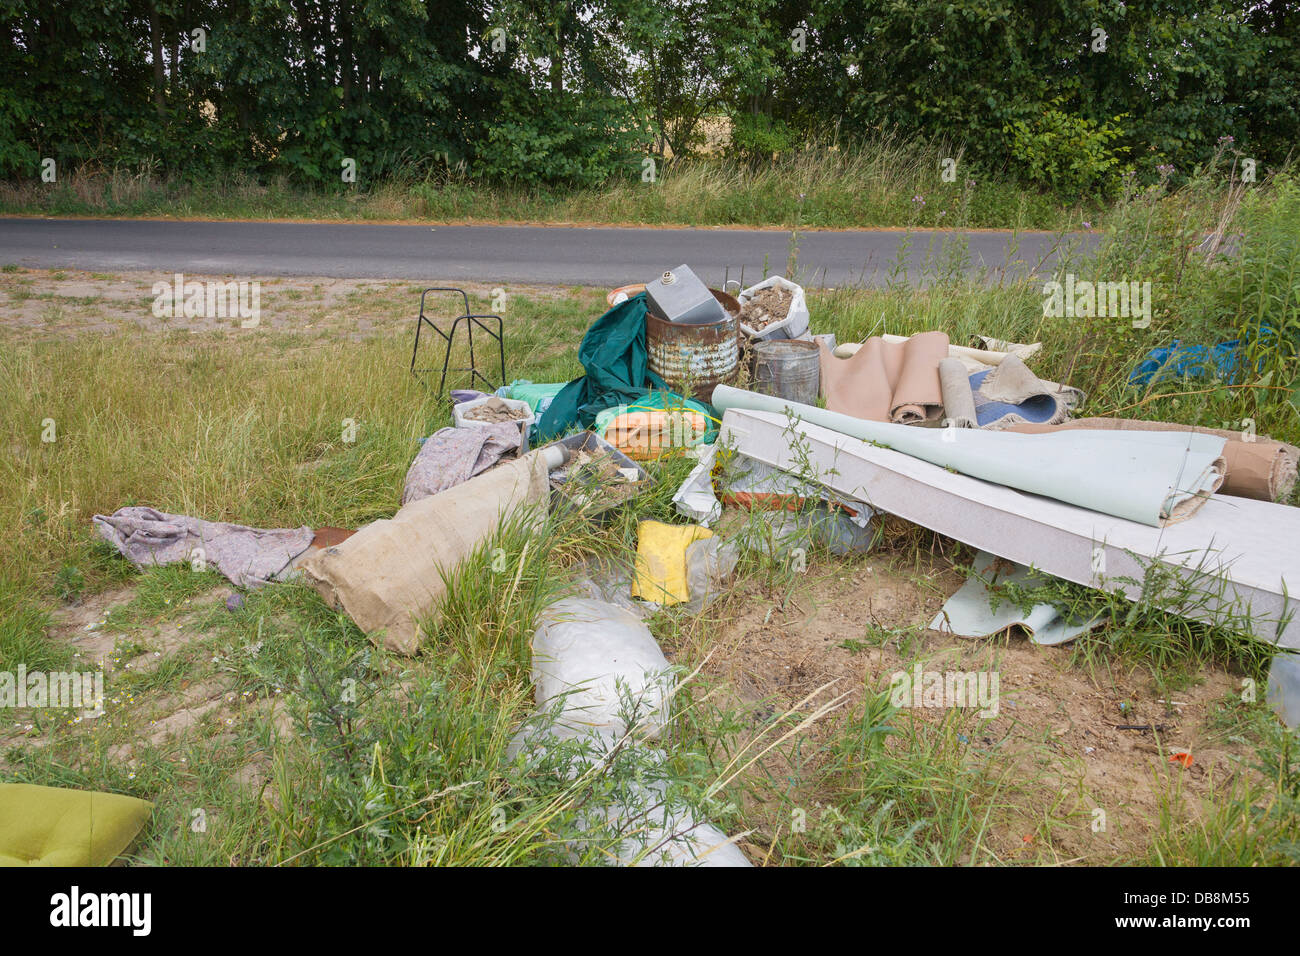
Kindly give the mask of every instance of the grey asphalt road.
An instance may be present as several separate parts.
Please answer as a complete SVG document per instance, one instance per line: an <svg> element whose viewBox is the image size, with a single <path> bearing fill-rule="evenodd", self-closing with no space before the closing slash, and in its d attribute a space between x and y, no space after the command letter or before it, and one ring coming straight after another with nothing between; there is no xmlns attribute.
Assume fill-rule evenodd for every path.
<svg viewBox="0 0 1300 956"><path fill-rule="evenodd" d="M573 226L434 226L250 222L39 219L0 219L0 262L40 268L232 275L283 275L609 286L638 281L685 262L712 285L727 277L757 280L765 271L784 273L790 250L790 233L777 230L616 228ZM810 286L880 285L895 274L916 283L953 268L986 275L1045 271L1063 251L1085 249L1095 242L1094 235L986 232L952 233L858 230L801 233L798 239L799 276Z"/></svg>

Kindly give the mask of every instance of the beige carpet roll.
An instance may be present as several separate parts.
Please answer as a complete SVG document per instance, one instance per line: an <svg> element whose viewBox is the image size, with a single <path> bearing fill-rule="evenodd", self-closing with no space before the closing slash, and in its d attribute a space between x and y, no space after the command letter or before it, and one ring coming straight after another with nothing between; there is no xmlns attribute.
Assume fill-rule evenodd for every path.
<svg viewBox="0 0 1300 956"><path fill-rule="evenodd" d="M974 397L967 368L961 360L956 358L947 358L939 363L939 372L944 408L945 425L957 428L978 428L978 423Z"/></svg>
<svg viewBox="0 0 1300 956"><path fill-rule="evenodd" d="M847 359L836 358L824 344L819 346L821 353L821 391L829 410L868 420L904 424L937 423L944 411L938 366L948 356L949 340L945 332L927 332L912 336L904 342L890 342L880 337L869 338Z"/></svg>

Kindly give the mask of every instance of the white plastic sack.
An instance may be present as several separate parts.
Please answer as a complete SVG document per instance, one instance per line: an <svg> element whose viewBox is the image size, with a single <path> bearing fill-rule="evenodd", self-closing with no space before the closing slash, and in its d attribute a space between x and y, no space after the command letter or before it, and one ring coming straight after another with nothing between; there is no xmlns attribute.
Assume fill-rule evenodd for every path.
<svg viewBox="0 0 1300 956"><path fill-rule="evenodd" d="M740 850L721 830L710 824L698 822L687 809L669 809L665 801L663 783L657 781L646 785L632 787L629 799L622 804L605 808L606 820L625 837L614 852L619 865L643 867L666 866L747 867L752 866Z"/></svg>
<svg viewBox="0 0 1300 956"><path fill-rule="evenodd" d="M694 542L687 547L685 554L687 586L690 597L683 607L694 613L699 613L714 598L726 590L725 583L734 571L739 559L739 550L735 544L716 536Z"/></svg>
<svg viewBox="0 0 1300 956"><path fill-rule="evenodd" d="M554 730L556 737L567 737L597 734L606 737L620 737L628 731L624 719L628 699L636 704L638 736L656 737L666 723L674 681L668 662L647 627L632 612L605 602L570 598L548 606L532 639L533 677L539 711L546 712L562 699L562 712Z"/></svg>
<svg viewBox="0 0 1300 956"><path fill-rule="evenodd" d="M599 746L613 746L628 730L625 723L629 701L636 703L636 734L655 737L664 727L675 682L669 664L649 630L635 614L607 602L572 598L549 605L532 640L533 677L539 714L546 714L559 705L561 715L553 725L548 719L539 734L522 728L507 750L511 760L525 748L543 747L562 738L587 737ZM621 839L614 852L616 863L625 866L750 866L743 853L715 826L699 823L687 809L670 809L665 800L665 784L657 781L631 787L623 801L589 809L589 821L603 817ZM569 774L579 775L590 758L583 758L570 765ZM647 749L646 755L663 755Z"/></svg>
<svg viewBox="0 0 1300 956"><path fill-rule="evenodd" d="M1265 700L1272 710L1280 716L1288 727L1294 728L1300 725L1300 658L1292 654L1280 653L1274 656L1267 680Z"/></svg>
<svg viewBox="0 0 1300 956"><path fill-rule="evenodd" d="M760 340L785 339L797 339L809 331L810 319L804 290L801 286L781 276L772 276L742 291L738 297L742 306L759 290L775 286L792 293L792 300L786 318L778 322L771 324L760 330L755 330L740 322L741 329L749 337Z"/></svg>

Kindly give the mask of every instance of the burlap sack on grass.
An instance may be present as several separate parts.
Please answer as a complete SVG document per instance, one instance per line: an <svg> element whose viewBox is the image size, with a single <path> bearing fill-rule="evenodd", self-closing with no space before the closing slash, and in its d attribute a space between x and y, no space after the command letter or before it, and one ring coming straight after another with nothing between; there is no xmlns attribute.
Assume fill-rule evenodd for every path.
<svg viewBox="0 0 1300 956"><path fill-rule="evenodd" d="M340 544L319 551L301 565L302 573L331 606L346 613L376 644L402 654L415 654L419 640L419 620L433 615L445 593L444 574L449 576L457 565L519 510L532 507L539 523L544 519L548 490L546 465L541 456L535 453L493 469L445 491L403 506L393 518L374 521Z"/></svg>

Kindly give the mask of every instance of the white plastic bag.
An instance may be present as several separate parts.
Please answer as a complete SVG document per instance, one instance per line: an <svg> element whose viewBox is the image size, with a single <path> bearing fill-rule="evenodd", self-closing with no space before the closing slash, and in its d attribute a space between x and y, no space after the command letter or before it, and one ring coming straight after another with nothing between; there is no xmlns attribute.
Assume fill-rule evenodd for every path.
<svg viewBox="0 0 1300 956"><path fill-rule="evenodd" d="M716 536L695 542L687 547L685 556L687 585L690 597L683 607L694 613L699 613L714 598L726 590L725 583L734 571L739 559L739 549L735 544Z"/></svg>
<svg viewBox="0 0 1300 956"><path fill-rule="evenodd" d="M749 327L741 319L740 328L749 338L761 340L782 339L796 339L806 334L809 330L810 320L804 289L798 284L779 276L772 276L742 291L738 297L742 307L754 294L763 289L775 286L792 293L792 299L786 318L778 322L770 324L759 330Z"/></svg>
<svg viewBox="0 0 1300 956"><path fill-rule="evenodd" d="M571 760L567 774L575 778L600 758L599 751L621 745L629 710L635 711L635 734L651 738L664 729L676 680L669 664L648 628L631 612L604 601L568 598L548 606L532 639L533 678L539 715L561 711L553 724L548 717L537 727L520 729L506 752L510 760L523 751L547 747L564 738L585 738L595 744L596 754ZM717 827L697 821L687 809L668 806L665 783L654 780L627 788L622 799L586 810L588 827L602 817L620 840L613 851L617 864L625 866L750 866L743 853ZM662 765L663 753L634 744L639 754Z"/></svg>
<svg viewBox="0 0 1300 956"><path fill-rule="evenodd" d="M715 460L716 445L703 445L698 452L699 463L692 471L674 494L673 502L677 512L707 527L721 516L722 507L714 492L711 474Z"/></svg>
<svg viewBox="0 0 1300 956"><path fill-rule="evenodd" d="M1266 691L1266 701L1272 710L1280 716L1288 727L1294 728L1300 725L1300 657L1290 654L1280 653L1274 656L1267 680Z"/></svg>
<svg viewBox="0 0 1300 956"><path fill-rule="evenodd" d="M488 422L469 417L468 413L485 404L490 400L499 396L485 395L484 397L459 403L452 407L454 428L482 428L501 423ZM513 420L513 424L519 427L526 447L533 426L538 417L526 401L509 398L498 398L515 413L524 416Z"/></svg>
<svg viewBox="0 0 1300 956"><path fill-rule="evenodd" d="M656 781L642 786L632 786L624 803L605 807L605 818L615 831L626 836L614 851L619 865L642 867L670 866L747 867L752 866L737 846L719 829L711 824L698 822L690 811L684 808L669 808L665 798L666 788L662 782Z"/></svg>
<svg viewBox="0 0 1300 956"><path fill-rule="evenodd" d="M621 737L629 730L624 719L631 703L636 712L636 731L639 736L655 737L665 725L674 682L669 663L646 626L631 612L606 602L572 598L549 605L532 639L533 677L539 711L545 712L562 700L562 711L553 731L558 738L597 734L609 738Z"/></svg>

